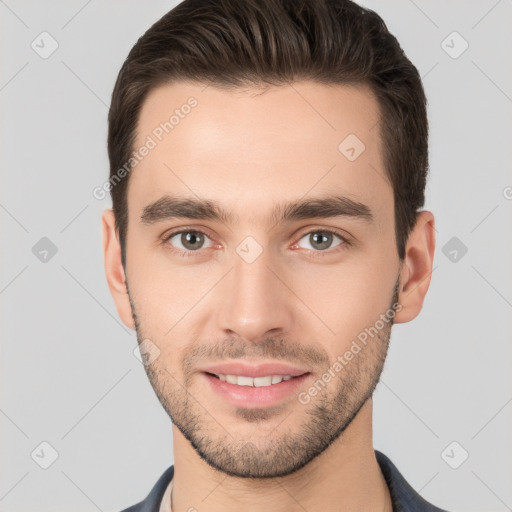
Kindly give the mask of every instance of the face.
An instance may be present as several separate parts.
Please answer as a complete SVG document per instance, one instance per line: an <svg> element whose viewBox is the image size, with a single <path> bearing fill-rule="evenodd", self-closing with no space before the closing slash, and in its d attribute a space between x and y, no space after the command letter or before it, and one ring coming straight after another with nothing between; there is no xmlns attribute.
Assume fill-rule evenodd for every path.
<svg viewBox="0 0 512 512"><path fill-rule="evenodd" d="M385 176L378 126L378 104L366 86L327 86L306 82L260 90L223 91L214 87L181 82L156 88L146 99L140 115L135 146L139 149L151 139L156 143L132 171L129 180L126 280L131 318L124 322L136 328L139 344L158 356L145 367L153 389L173 422L202 458L217 470L240 477L273 477L287 475L306 465L341 436L373 392L380 376L386 355L400 279L400 267L395 242L393 189ZM263 363L285 363L302 375L273 385L262 379L259 386L247 388L211 375L213 365L234 362L256 366ZM266 372L281 376L289 370L275 368ZM173 126L162 126L174 112Z"/></svg>

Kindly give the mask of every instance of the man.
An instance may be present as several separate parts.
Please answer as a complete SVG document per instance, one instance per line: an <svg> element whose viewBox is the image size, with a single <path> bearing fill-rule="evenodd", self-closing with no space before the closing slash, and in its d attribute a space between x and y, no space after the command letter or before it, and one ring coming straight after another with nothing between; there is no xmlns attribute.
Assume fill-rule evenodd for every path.
<svg viewBox="0 0 512 512"><path fill-rule="evenodd" d="M415 492L388 457L372 447L372 395L383 369L393 323L409 322L419 314L430 283L435 243L434 216L422 210L428 166L428 133L426 100L419 75L379 16L347 0L185 0L155 23L138 41L123 64L114 89L109 119L110 190L114 207L103 213L103 240L106 275L121 320L135 331L151 385L173 424L174 465L166 470L145 500L127 511L385 511L440 511Z"/></svg>

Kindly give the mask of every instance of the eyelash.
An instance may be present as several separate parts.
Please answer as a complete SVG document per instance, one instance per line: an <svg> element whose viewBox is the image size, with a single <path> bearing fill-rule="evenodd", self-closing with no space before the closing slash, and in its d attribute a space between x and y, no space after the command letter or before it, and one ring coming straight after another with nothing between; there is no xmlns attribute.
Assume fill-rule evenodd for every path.
<svg viewBox="0 0 512 512"><path fill-rule="evenodd" d="M293 245L297 243L305 236L314 233L326 233L335 235L341 239L343 243L342 243L332 250L330 249L319 251L308 250L313 258L322 257L326 254L330 255L345 250L352 245L350 241L337 230L321 228L323 229L314 229L303 233ZM190 257L198 254L201 250L193 251L186 251L174 248L168 243L170 239L176 235L189 232L194 233L200 233L206 237L211 238L207 233L199 229L180 229L164 236L162 239L162 244L168 249L179 256L184 257Z"/></svg>

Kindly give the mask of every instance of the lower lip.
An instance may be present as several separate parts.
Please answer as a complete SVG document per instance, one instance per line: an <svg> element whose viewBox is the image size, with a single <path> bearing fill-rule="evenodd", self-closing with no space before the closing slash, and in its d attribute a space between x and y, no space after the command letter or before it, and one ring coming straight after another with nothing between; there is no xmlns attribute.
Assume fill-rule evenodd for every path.
<svg viewBox="0 0 512 512"><path fill-rule="evenodd" d="M233 405L246 408L261 408L275 405L280 401L289 396L312 375L309 373L269 386L253 387L255 386L241 386L223 381L218 378L206 373L201 373L207 380L213 390Z"/></svg>

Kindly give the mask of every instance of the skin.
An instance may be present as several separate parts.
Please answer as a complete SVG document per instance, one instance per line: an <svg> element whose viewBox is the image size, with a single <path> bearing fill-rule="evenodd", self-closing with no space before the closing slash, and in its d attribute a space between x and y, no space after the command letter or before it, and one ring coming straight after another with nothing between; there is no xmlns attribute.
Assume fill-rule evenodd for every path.
<svg viewBox="0 0 512 512"><path fill-rule="evenodd" d="M175 464L172 499L173 512L190 509L217 511L363 510L392 511L389 491L378 466L372 442L372 394L384 366L391 330L391 321L307 404L299 403L297 393L308 389L349 347L359 334L378 320L397 299L400 305L392 322L409 322L419 314L430 283L435 245L434 215L422 210L407 245L405 261L400 262L395 246L393 189L385 177L378 127L378 104L367 86L327 86L306 81L262 90L252 88L229 91L182 81L154 89L144 102L138 124L136 148L143 144L148 134L193 95L199 103L131 172L128 191L127 269L123 269L112 209L105 210L102 219L106 277L119 315L125 325L137 331L138 342L148 338L161 352L145 369L156 394L172 420ZM313 379L275 407L253 409L232 406L213 391L198 370L201 366L229 360L288 362L310 370ZM351 217L302 220L273 225L265 219L278 201L326 196L335 192L370 206L375 218L372 224ZM209 220L168 219L149 226L139 220L145 206L166 194L214 200L237 217L232 224ZM352 163L338 149L338 144L351 132L364 142L366 150ZM353 242L348 246L335 236L323 252L309 235L328 228L339 230ZM254 262L248 264L235 250L247 236L252 236L264 250ZM185 245L179 235L165 242L164 236L181 228L206 231L205 244ZM173 252L172 248L189 251L188 258Z"/></svg>

